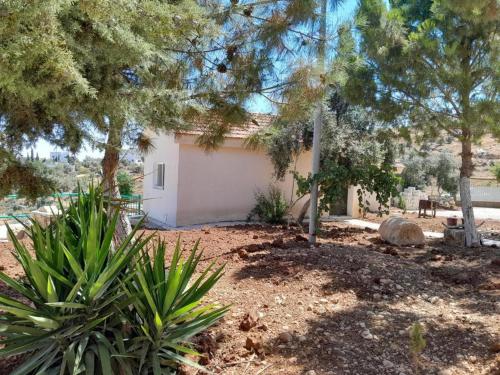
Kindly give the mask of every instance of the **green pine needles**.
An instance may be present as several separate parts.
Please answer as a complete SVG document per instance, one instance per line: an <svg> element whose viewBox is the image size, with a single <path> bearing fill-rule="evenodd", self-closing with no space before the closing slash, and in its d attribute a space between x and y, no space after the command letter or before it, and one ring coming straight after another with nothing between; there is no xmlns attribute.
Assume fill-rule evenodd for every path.
<svg viewBox="0 0 500 375"><path fill-rule="evenodd" d="M1 343L0 356L25 355L23 363L11 374L159 374L172 373L182 363L197 367L197 363L185 358L183 354L198 354L190 347L189 338L208 328L224 315L228 308L202 302L203 298L223 274L223 267L209 266L194 282L190 282L201 258L201 254L195 245L187 260L183 260L180 242L176 246L171 264L167 267L165 259L166 247L162 242L151 244L151 236L137 233L137 228L115 249L112 241L119 213L109 218L105 213L106 199L100 190L91 187L88 193L80 192L79 197L66 208L60 205L63 213L53 224L44 229L34 221L29 230L33 251L17 240L9 228L14 247L14 254L24 270L25 278L17 281L0 272L0 279L19 295L18 300L0 294L0 327ZM150 246L153 256L149 255Z"/></svg>

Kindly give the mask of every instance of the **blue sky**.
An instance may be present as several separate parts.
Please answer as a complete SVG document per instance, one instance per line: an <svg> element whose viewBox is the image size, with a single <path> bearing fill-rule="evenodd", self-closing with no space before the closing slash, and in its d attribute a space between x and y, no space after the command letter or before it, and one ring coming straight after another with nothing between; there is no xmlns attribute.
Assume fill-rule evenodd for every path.
<svg viewBox="0 0 500 375"><path fill-rule="evenodd" d="M337 24L352 18L355 8L357 4L357 0L346 0L343 5L339 8L337 14L332 17L330 21ZM273 109L268 100L258 95L248 106L249 110L253 112L268 113L272 112ZM40 158L48 158L51 151L60 151L61 148L54 146L43 140L39 140L34 148L35 154L38 153ZM102 157L102 152L93 149L87 145L76 155L80 160L87 156L94 157ZM26 155L29 150L24 150L22 154Z"/></svg>

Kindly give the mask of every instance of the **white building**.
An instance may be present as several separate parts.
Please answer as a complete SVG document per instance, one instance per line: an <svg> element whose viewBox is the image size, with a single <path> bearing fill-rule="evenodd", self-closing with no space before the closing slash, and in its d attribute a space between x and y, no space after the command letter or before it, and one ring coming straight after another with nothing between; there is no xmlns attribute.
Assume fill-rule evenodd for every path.
<svg viewBox="0 0 500 375"><path fill-rule="evenodd" d="M255 122L251 121L242 128L233 128L226 137L224 143L215 151L208 153L197 145L196 140L201 131L190 131L173 134L150 134L154 149L144 157L144 180L143 184L144 208L150 219L168 226L179 226L227 221L244 221L255 205L255 192L259 190L265 192L271 183L277 185L282 191L287 200L297 200L296 185L290 173L281 182L274 179L274 167L265 150L250 150L244 146L244 141L249 135L270 124L274 117L267 115L253 114ZM310 172L312 155L309 151L301 154L294 164L298 173L305 176ZM350 187L347 199L347 214L354 217L359 216L359 208L356 188ZM291 214L296 216L302 207L306 197L294 205ZM374 210L379 206L375 204L369 207Z"/></svg>

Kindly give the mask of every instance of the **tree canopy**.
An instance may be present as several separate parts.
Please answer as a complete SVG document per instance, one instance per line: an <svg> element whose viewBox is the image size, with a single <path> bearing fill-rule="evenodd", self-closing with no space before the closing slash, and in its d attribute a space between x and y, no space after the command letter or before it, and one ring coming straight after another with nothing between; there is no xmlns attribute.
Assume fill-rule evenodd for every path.
<svg viewBox="0 0 500 375"><path fill-rule="evenodd" d="M321 189L320 209L328 212L342 196L349 185L359 185L358 197L362 208L364 204L364 192L375 193L382 212L389 205L391 196L398 194L396 188L398 181L394 173L394 146L391 140L391 135L383 131L386 125L378 120L362 106L353 105L345 100L337 90L333 90L323 104L323 127L321 147L321 170L317 177ZM300 153L312 147L312 120L306 121L289 122L279 119L272 127L248 139L247 143L250 148L264 145L275 167L276 178L283 178L288 171L294 173L299 187L299 196L309 193L313 176L300 176L293 171L293 164Z"/></svg>
<svg viewBox="0 0 500 375"><path fill-rule="evenodd" d="M144 147L149 144L142 136L143 128L173 130L189 125L191 118L212 110L225 121L209 128L200 141L208 147L216 147L230 127L240 125L248 116L244 108L248 98L253 95L262 96L273 102L280 101L291 88L306 83L314 65L303 63L308 51L313 51L318 42L317 11L321 2L300 0L255 2L251 1L197 1L193 0L169 1L152 0L137 2L128 0L112 1L66 1L52 0L27 4L14 0L5 0L0 6L0 36L2 51L0 58L0 126L3 135L0 141L2 152L9 155L11 169L20 166L20 150L42 137L54 145L78 151L84 140L105 150L104 176L115 177L118 151L124 141L135 142ZM15 184L9 187L4 184L5 190L20 188ZM331 9L340 2L331 0Z"/></svg>
<svg viewBox="0 0 500 375"><path fill-rule="evenodd" d="M349 70L345 93L354 101L370 107L377 111L379 118L389 121L399 117L401 125L400 133L408 138L411 134L417 141L431 138L439 139L449 135L461 141L460 193L465 224L467 245L479 245L479 237L475 228L470 192L470 178L473 168L471 143L479 141L486 132L500 137L500 107L498 97L500 64L498 30L500 23L497 0L480 0L472 2L465 0L391 0L388 5L382 0L361 0L356 18L357 30L359 37L359 56L362 63Z"/></svg>

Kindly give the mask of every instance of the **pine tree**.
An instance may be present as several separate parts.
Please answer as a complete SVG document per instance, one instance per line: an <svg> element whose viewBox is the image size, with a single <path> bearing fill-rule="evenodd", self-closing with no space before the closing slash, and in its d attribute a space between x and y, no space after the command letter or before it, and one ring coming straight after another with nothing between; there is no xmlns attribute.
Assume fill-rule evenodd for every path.
<svg viewBox="0 0 500 375"><path fill-rule="evenodd" d="M231 126L241 124L248 118L245 108L248 98L256 94L274 102L286 101L289 105L281 111L290 117L320 97L324 83L313 64L301 64L308 51L316 51L319 41L317 12L325 0L253 1L203 1L189 0L169 1L149 0L138 2L130 0L111 1L64 1L52 0L22 4L15 0L5 0L0 7L0 38L3 47L0 56L0 148L12 161L12 167L19 166L18 150L26 143L42 138L73 153L78 151L85 139L105 151L102 163L104 185L111 194L118 195L116 176L120 150L126 140L145 146L149 144L143 133L144 128L173 131L188 125L193 118L210 111L224 120L208 127L199 142L209 148L218 146ZM6 191L18 185L8 186L2 179L2 189ZM340 1L330 1L334 7Z"/></svg>
<svg viewBox="0 0 500 375"><path fill-rule="evenodd" d="M472 143L479 141L487 131L500 138L499 114L500 110L498 98L500 62L498 57L499 45L498 31L500 24L497 0L392 0L388 8L383 0L361 0L357 15L358 29L360 40L360 55L367 62L352 73L349 82L351 97L378 110L381 117L388 120L399 118L405 125L402 134L415 134L419 139L453 137L461 143L460 194L465 227L467 246L479 246L480 238L476 229L470 193L470 179L474 167L472 163Z"/></svg>

